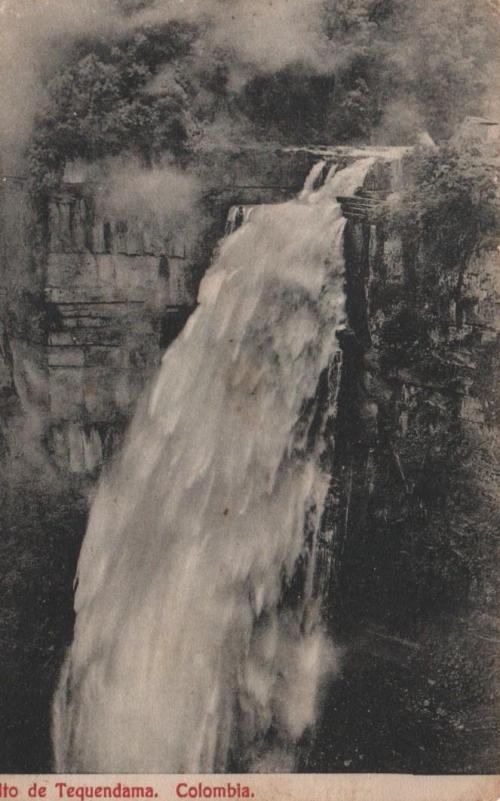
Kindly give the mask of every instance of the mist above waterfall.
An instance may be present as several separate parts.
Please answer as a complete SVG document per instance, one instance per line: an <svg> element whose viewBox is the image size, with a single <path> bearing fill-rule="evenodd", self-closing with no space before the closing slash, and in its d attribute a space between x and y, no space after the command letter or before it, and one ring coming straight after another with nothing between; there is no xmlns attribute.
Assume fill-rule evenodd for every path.
<svg viewBox="0 0 500 801"><path fill-rule="evenodd" d="M465 114L495 113L496 45L499 27L499 12L489 0L449 0L387 3L376 0L262 0L249 4L239 0L147 0L140 2L105 0L79 3L74 0L5 0L0 4L2 69L0 77L0 140L3 158L11 168L21 169L27 151L38 170L57 171L75 157L98 158L125 153L139 155L147 166L168 154L178 157L182 138L188 150L201 141L276 140L284 143L358 141L398 136L400 145L414 140L416 128L428 128L434 136L446 136ZM102 130L93 117L106 118L107 140L99 141ZM143 128L146 141L139 147L137 140Z"/></svg>
<svg viewBox="0 0 500 801"><path fill-rule="evenodd" d="M316 543L330 477L323 467L325 411L318 427L315 398L319 381L338 349L336 333L344 321L342 216L335 196L353 191L362 181L373 159L364 159L337 173L333 166L322 188L312 189L323 165L316 166L300 197L283 205L256 207L241 226L225 239L201 286L198 307L182 333L165 354L159 374L141 402L117 466L101 481L79 561L75 633L54 707L54 741L58 770L88 772L186 772L225 770L230 756L254 771L270 760L282 770L293 768L296 742L314 725L322 684L338 670L338 654L324 631L314 585Z"/></svg>

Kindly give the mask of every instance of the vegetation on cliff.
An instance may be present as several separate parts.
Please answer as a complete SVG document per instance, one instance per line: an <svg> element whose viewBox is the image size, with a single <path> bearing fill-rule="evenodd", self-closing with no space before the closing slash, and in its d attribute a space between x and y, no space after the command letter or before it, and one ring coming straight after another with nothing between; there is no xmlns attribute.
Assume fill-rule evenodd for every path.
<svg viewBox="0 0 500 801"><path fill-rule="evenodd" d="M377 769L381 748L387 770L408 772L490 772L498 735L498 565L495 427L498 416L498 348L494 314L499 221L495 154L480 145L446 146L438 150L416 150L405 161L405 189L390 196L380 211L369 249L357 221L347 223L346 242L352 269L368 277L368 336L360 314L345 339L343 382L340 395L333 511L335 567L331 623L337 638L349 644L344 681L331 688L319 740L326 753L317 748L308 769L322 771L340 754L349 770ZM351 721L347 746L344 730L332 734L331 719Z"/></svg>
<svg viewBox="0 0 500 801"><path fill-rule="evenodd" d="M389 213L386 219L394 230L399 230L405 236L417 240L427 233L431 233L438 238L435 243L449 263L466 262L474 246L479 242L486 247L498 233L500 225L499 219L500 205L498 194L498 174L499 170L498 147L486 143L470 141L466 142L447 143L439 148L416 148L404 159L405 189L399 194L396 205L387 204L384 211Z"/></svg>
<svg viewBox="0 0 500 801"><path fill-rule="evenodd" d="M438 149L416 149L404 159L405 189L382 206L378 219L388 233L400 237L403 244L402 256L406 270L405 293L392 299L393 311L384 328L387 355L394 353L395 358L408 364L416 360L427 360L428 370L433 365L437 375L444 369L438 358L435 362L435 337L450 335L450 325L462 326L469 301L464 290L465 274L472 257L482 250L496 247L500 230L500 200L498 190L498 148L478 143L447 144Z"/></svg>
<svg viewBox="0 0 500 801"><path fill-rule="evenodd" d="M497 38L500 32L499 15L487 0L444 0L431 4L423 0L322 0L319 27L314 43L304 42L304 54L282 59L282 64L271 63L264 53L261 63L249 63L249 56L238 51L238 41L215 41L204 17L152 22L140 14L133 23L138 4L121 6L130 23L111 34L81 36L71 46L65 45L55 66L45 67L47 87L43 104L37 108L36 122L29 146L30 170L38 185L60 179L66 162L79 158L90 161L121 153L134 153L147 165L166 157L184 162L191 150L204 145L263 140L289 144L346 142L378 140L386 144L412 142L418 129L428 129L434 137L447 137L464 114L486 112ZM266 27L265 12L256 14L256 23ZM152 0L141 3L141 10L156 8Z"/></svg>

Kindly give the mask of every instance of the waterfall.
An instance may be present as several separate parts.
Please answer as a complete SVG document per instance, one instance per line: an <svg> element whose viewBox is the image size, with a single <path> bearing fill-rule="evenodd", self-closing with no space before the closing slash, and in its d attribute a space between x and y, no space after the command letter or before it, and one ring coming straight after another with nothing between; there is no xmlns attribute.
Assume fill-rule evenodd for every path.
<svg viewBox="0 0 500 801"><path fill-rule="evenodd" d="M228 236L233 233L239 226L250 219L254 206L234 206L230 208L227 218L225 230L225 235Z"/></svg>
<svg viewBox="0 0 500 801"><path fill-rule="evenodd" d="M315 546L330 478L322 461L326 440L315 415L314 400L319 381L338 349L336 334L344 319L343 219L335 196L348 195L361 185L373 159L363 159L342 170L315 165L302 193L294 200L234 214L234 230L222 242L200 288L199 305L177 340L168 348L155 381L141 400L121 455L98 489L78 564L75 630L54 702L53 735L58 772L221 772L236 760L250 770L294 770L296 743L315 723L321 686L337 669L338 654L325 633L314 589Z"/></svg>

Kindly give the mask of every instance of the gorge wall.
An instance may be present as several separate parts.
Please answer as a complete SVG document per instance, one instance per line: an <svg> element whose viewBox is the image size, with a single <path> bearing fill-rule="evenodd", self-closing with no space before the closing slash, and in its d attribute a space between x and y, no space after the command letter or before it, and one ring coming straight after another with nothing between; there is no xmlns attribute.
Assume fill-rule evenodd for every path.
<svg viewBox="0 0 500 801"><path fill-rule="evenodd" d="M5 421L16 411L32 420L45 449L61 470L77 475L93 474L115 449L142 389L158 365L163 351L178 333L195 304L198 281L210 260L213 247L223 233L228 210L234 204L275 202L293 196L301 187L310 167L320 157L316 151L248 151L243 153L205 152L198 166L207 187L202 206L208 220L201 241L196 242L175 230L165 230L153 213L136 214L124 219L103 210L98 185L72 183L33 201L25 179L3 176L0 203L0 245L2 255L0 305L3 345L0 357L0 378Z"/></svg>
<svg viewBox="0 0 500 801"><path fill-rule="evenodd" d="M401 150L339 148L204 154L200 169L213 178L203 201L209 221L203 241L195 247L174 233L160 230L154 219L110 219L97 212L94 187L68 184L34 210L22 179L3 180L1 211L2 234L0 388L4 449L8 444L9 420L18 415L29 421L60 473L92 478L118 444L139 393L194 306L198 280L223 229L230 206L281 201L299 192L312 164L321 159L345 162L370 154L377 160L357 197L341 199L347 223L345 234L347 326L340 336L342 349L336 423L331 433L332 482L321 544L321 569L316 581L328 588L326 610L334 639L346 647L343 675L330 690L315 741L304 743L303 770L450 772L498 771L495 737L498 718L498 672L494 667L499 633L498 598L494 441L497 434L495 367L498 352L499 252L479 243L464 267L456 263L442 269L433 230L416 243L391 225L380 206L402 186ZM332 730L331 720L343 723Z"/></svg>
<svg viewBox="0 0 500 801"><path fill-rule="evenodd" d="M5 182L4 305L13 384L24 411L40 417L47 448L58 464L74 473L93 472L110 453L145 382L158 364L165 338L172 338L193 303L189 262L184 243L159 231L154 219L114 219L98 214L90 186L69 185L42 201L37 215L30 214L29 202L21 182Z"/></svg>
<svg viewBox="0 0 500 801"><path fill-rule="evenodd" d="M499 251L487 243L476 242L471 257L443 250L438 231L431 228L416 242L377 213L373 190L380 196L398 188L379 171L370 175L359 198L344 199L347 305L349 326L342 336L343 362L333 449L330 506L323 532L323 579L328 587L326 610L334 637L348 647L343 682L334 685L325 703L326 715L307 769L322 771L333 762L350 770L375 770L380 758L380 742L388 770L426 772L492 770L500 705L500 689L495 665L498 642L498 493L498 405ZM331 719L356 721L347 746L343 731L332 734Z"/></svg>

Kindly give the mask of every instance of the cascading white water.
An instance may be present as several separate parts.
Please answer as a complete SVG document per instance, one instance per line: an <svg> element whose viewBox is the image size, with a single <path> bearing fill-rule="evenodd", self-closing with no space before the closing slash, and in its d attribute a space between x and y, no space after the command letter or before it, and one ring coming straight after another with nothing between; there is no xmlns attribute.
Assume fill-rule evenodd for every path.
<svg viewBox="0 0 500 801"><path fill-rule="evenodd" d="M199 306L164 357L157 379L140 404L119 461L98 488L79 562L75 630L54 703L54 745L58 772L207 772L226 769L230 752L244 754L250 770L293 770L294 744L315 721L319 689L325 676L336 669L336 653L323 631L313 587L315 541L330 478L320 465L324 443L320 431L311 437L311 406L321 374L338 348L336 333L344 316L342 218L335 196L350 194L361 184L374 159L363 159L336 173L334 166L320 189L313 190L323 165L315 166L300 197L287 203L253 208L245 223L224 240L200 287ZM302 586L293 603L283 603L283 590L299 569Z"/></svg>
<svg viewBox="0 0 500 801"><path fill-rule="evenodd" d="M239 226L250 219L254 206L233 206L229 211L227 218L225 230L225 235L228 236L233 233Z"/></svg>

